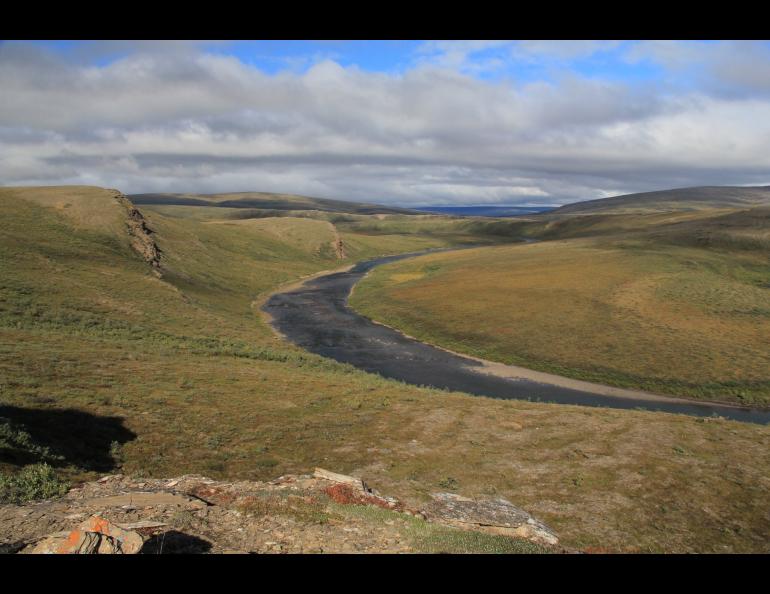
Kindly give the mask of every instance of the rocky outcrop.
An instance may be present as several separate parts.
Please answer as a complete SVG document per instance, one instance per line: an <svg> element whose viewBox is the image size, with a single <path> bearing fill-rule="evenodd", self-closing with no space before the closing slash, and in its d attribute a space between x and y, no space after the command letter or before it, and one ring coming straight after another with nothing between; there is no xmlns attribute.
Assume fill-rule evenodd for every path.
<svg viewBox="0 0 770 594"><path fill-rule="evenodd" d="M126 223L132 249L140 255L146 262L152 266L154 272L158 277L162 277L161 266L161 251L152 237L153 231L148 227L142 214L125 195L116 190L115 199L126 209L127 215L127 219Z"/></svg>
<svg viewBox="0 0 770 594"><path fill-rule="evenodd" d="M332 243L333 248L337 259L345 259L347 256L344 243L341 237L337 236L337 237Z"/></svg>
<svg viewBox="0 0 770 594"><path fill-rule="evenodd" d="M553 533L527 513L502 500L478 501L451 494L439 494L427 508L415 509L394 498L380 494L358 478L318 469L311 475L286 475L271 481L217 481L197 475L187 475L172 479L139 479L116 474L79 485L60 498L21 505L0 505L0 552L29 554L224 553L268 552L395 553L415 552L414 533L424 533L432 522L466 529L487 531L542 543L550 550L557 541ZM356 506L376 506L384 510L375 514L361 513Z"/></svg>
<svg viewBox="0 0 770 594"><path fill-rule="evenodd" d="M329 223L334 237L331 242L332 252L336 258L341 260L347 258L346 247L341 236L340 235L338 230L333 223Z"/></svg>
<svg viewBox="0 0 770 594"><path fill-rule="evenodd" d="M386 509L395 510L413 515L420 515L420 512L409 510L399 501L395 498L384 496L368 486L362 479L332 472L316 467L313 477L331 483L322 490L333 501L341 504L372 505Z"/></svg>
<svg viewBox="0 0 770 594"><path fill-rule="evenodd" d="M120 527L95 514L70 532L62 532L48 536L38 543L27 552L31 554L137 554L144 545L144 539L138 532L127 527Z"/></svg>
<svg viewBox="0 0 770 594"><path fill-rule="evenodd" d="M425 512L429 520L461 528L526 539L544 545L558 545L558 537L551 529L528 513L502 498L492 499L473 499L450 493L435 493L431 495L434 501L426 507Z"/></svg>

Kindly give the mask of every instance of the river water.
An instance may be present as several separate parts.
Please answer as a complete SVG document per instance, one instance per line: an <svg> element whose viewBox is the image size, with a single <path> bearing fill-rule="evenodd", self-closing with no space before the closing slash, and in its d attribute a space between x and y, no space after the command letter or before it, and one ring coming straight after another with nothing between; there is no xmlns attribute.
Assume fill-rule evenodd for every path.
<svg viewBox="0 0 770 594"><path fill-rule="evenodd" d="M307 350L382 376L413 384L497 398L628 409L642 409L706 417L721 416L740 421L762 424L770 424L770 410L755 409L690 401L675 398L612 396L582 389L576 389L524 379L501 377L482 372L484 367L481 362L422 343L363 317L348 307L347 300L354 285L373 267L409 257L426 254L422 252L379 258L359 263L348 271L327 274L305 282L299 289L273 295L263 308L272 316L274 327L292 342Z"/></svg>

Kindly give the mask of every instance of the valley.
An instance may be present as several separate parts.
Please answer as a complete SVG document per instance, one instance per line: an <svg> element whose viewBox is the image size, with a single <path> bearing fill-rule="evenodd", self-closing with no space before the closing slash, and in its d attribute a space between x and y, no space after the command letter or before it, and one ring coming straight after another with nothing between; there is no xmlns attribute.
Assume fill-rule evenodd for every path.
<svg viewBox="0 0 770 594"><path fill-rule="evenodd" d="M566 377L573 368L604 384L632 376L667 394L757 406L765 403L767 378L762 375L763 334L750 328L765 322L763 292L765 230L758 214L731 208L715 216L655 213L615 223L583 217L480 219L419 214L312 211L274 208L244 218L249 208L160 203L135 205L160 256L157 269L132 245L128 214L115 189L71 187L0 189L0 416L2 420L0 472L10 477L27 465L45 462L69 485L115 472L148 479L199 473L217 480L266 480L323 467L358 476L415 507L436 491L449 490L473 497L504 497L548 523L568 548L640 552L756 552L766 550L769 526L765 504L770 488L770 427L720 418L490 398L406 384L307 351L276 335L259 310L270 296L323 271L343 269L374 258L440 248L470 248L429 254L380 266L356 287L350 305L371 318L456 351L532 366L548 364ZM611 346L625 365L633 358L631 346L622 346L623 318L613 330L616 343L592 350L594 325L576 315L580 306L601 317L603 294L625 299L626 311L667 314L650 295L669 304L696 300L680 322L703 332L695 343L696 367L668 356L685 343L662 341L664 359L695 388L677 393L648 350L638 368L579 367ZM563 329L546 323L565 303L552 285L559 278L581 296L571 311L572 333L586 333L579 349ZM631 284L618 294L630 269L687 280L651 289ZM528 360L504 341L521 323L528 323ZM458 334L451 336L440 326L447 315L455 320ZM539 359L538 340L559 356ZM519 317L522 299L529 299L530 316ZM516 321L500 324L499 306ZM715 353L730 349L732 361L720 361ZM506 300L515 280L516 307ZM736 381L734 393L715 384ZM494 325L504 330L503 339L494 339ZM521 236L544 240L522 245ZM619 240L617 228L631 226ZM709 351L717 364L705 366ZM736 378L719 374L736 368Z"/></svg>

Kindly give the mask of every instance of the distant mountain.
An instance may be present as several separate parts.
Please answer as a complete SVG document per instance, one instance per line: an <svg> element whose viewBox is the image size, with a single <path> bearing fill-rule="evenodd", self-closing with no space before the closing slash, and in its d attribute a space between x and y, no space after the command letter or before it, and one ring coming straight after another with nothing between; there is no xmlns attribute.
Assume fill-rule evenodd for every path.
<svg viewBox="0 0 770 594"><path fill-rule="evenodd" d="M172 205L281 210L313 210L354 214L421 214L414 210L396 207L391 207L375 204L326 199L287 194L259 192L244 192L240 193L212 194L167 193L153 193L135 194L128 196L135 205Z"/></svg>
<svg viewBox="0 0 770 594"><path fill-rule="evenodd" d="M710 208L752 208L758 206L770 205L770 186L745 187L729 186L703 186L632 194L586 201L565 205L551 212L555 215L570 214L620 214L699 210Z"/></svg>
<svg viewBox="0 0 770 594"><path fill-rule="evenodd" d="M511 217L552 211L555 207L528 207L506 206L426 206L424 207L415 207L415 210L426 212L459 216L503 217Z"/></svg>

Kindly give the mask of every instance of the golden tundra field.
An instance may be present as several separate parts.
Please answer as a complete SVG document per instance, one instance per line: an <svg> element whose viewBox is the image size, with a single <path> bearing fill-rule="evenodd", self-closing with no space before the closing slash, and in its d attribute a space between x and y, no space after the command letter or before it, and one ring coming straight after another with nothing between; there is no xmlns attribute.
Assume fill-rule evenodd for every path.
<svg viewBox="0 0 770 594"><path fill-rule="evenodd" d="M655 235L650 231L485 248L426 256L377 268L357 286L350 303L362 313L423 340L475 356L586 380L680 396L751 405L770 406L770 211L759 210L751 214L718 215L720 236L708 236L709 229L718 227L710 218L687 221L691 228L683 231L680 219L674 228L656 227ZM710 237L713 245L684 240ZM748 221L752 223L746 230L739 223Z"/></svg>
<svg viewBox="0 0 770 594"><path fill-rule="evenodd" d="M213 208L202 215L192 206L140 207L161 253L161 277L128 245L125 210L110 191L95 188L0 188L0 490L28 467L44 462L53 467L58 480L70 483L114 472L159 478L195 472L215 478L270 479L285 473L310 472L316 466L364 477L373 487L417 505L435 491L504 497L551 525L566 546L614 551L769 552L770 427L668 414L496 400L403 385L301 351L276 336L259 313L259 303L272 291L299 278L384 253L499 240L485 236L481 227L440 217L347 218L335 224L326 216L298 218L295 234L289 217L266 230L264 219L233 222ZM498 257L475 270L480 279L458 290L463 302L445 306L472 313L473 303L495 284L493 262L519 258L516 254L554 254L547 260L564 268L557 243L489 248ZM483 249L459 255L432 257L381 270L384 280L404 273L381 293L391 304L393 293L450 273L452 258L478 258ZM763 319L763 314L742 312L759 304L748 290L739 303L725 298L726 320ZM746 284L762 270L749 253L738 273ZM605 253L609 263L615 250L583 241L577 254ZM683 321L715 316L707 309L686 308ZM650 290L643 286L630 290L627 300L649 299ZM338 233L347 249L344 259L329 248ZM741 382L760 374L743 359ZM708 264L693 252L694 272ZM720 260L715 255L708 270L719 271ZM511 271L497 274L497 284L506 282ZM429 312L427 305L415 300L418 311Z"/></svg>

